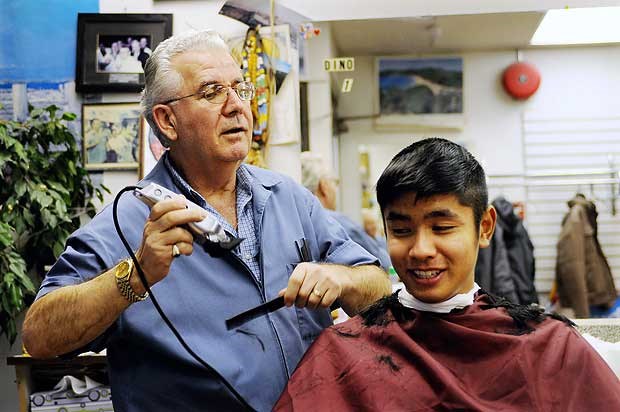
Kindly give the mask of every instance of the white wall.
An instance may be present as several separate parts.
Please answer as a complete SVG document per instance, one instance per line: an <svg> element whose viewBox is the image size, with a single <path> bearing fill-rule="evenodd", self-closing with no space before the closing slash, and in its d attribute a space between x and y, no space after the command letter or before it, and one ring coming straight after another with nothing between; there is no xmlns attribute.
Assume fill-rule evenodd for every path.
<svg viewBox="0 0 620 412"><path fill-rule="evenodd" d="M308 84L308 113L310 150L323 156L325 162L333 167L337 173L337 162L333 148L332 117L332 93L330 85L330 75L323 70L323 60L337 55L331 34L331 26L327 23L314 25L322 31L319 36L306 40L307 47L310 58L307 64L307 72L304 79Z"/></svg>
<svg viewBox="0 0 620 412"><path fill-rule="evenodd" d="M572 116L584 117L601 116L613 113L617 116L620 110L617 98L620 94L620 46L601 46L596 47L562 48L546 48L527 50L522 53L522 59L534 63L541 72L542 82L538 92L527 101L516 101L507 96L501 86L501 73L505 67L516 60L516 51L501 51L466 53L461 54L464 60L464 126L462 130L436 130L381 132L374 131L372 119L346 121L349 131L340 135L341 210L352 218L359 219L361 205L357 158L358 145L366 145L370 151L371 169L371 181L373 185L391 157L408 144L417 139L430 136L446 137L464 143L481 162L489 175L523 173L522 115L534 112L550 118ZM375 113L376 87L374 57L357 57L354 86L351 93L339 95L338 117L371 115Z"/></svg>

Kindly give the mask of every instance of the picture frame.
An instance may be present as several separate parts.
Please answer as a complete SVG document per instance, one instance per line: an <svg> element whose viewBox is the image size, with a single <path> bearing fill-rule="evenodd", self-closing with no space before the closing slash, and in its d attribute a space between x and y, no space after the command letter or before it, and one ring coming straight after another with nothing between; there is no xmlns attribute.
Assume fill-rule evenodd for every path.
<svg viewBox="0 0 620 412"><path fill-rule="evenodd" d="M75 90L80 93L105 92L140 92L144 86L144 65L149 56L159 43L172 35L172 14L114 14L78 13L78 22Z"/></svg>
<svg viewBox="0 0 620 412"><path fill-rule="evenodd" d="M461 129L464 125L463 98L463 58L456 56L432 56L430 57L378 57L375 64L377 73L376 80L377 84L376 111L379 115L374 120L375 129Z"/></svg>
<svg viewBox="0 0 620 412"><path fill-rule="evenodd" d="M164 147L152 130L145 117L143 115L140 120L140 150L139 173L139 179L141 180L149 174L164 153L168 149Z"/></svg>
<svg viewBox="0 0 620 412"><path fill-rule="evenodd" d="M134 170L139 168L139 126L141 109L139 103L96 103L96 104L82 104L82 141L83 163L87 170Z"/></svg>

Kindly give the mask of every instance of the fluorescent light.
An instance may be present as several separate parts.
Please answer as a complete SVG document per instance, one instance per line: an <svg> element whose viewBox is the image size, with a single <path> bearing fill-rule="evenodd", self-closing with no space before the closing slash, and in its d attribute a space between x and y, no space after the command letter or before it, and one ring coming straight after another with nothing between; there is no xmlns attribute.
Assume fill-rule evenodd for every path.
<svg viewBox="0 0 620 412"><path fill-rule="evenodd" d="M530 41L530 45L552 45L607 43L620 42L620 7L599 7L595 8L583 8L552 10L548 11Z"/></svg>

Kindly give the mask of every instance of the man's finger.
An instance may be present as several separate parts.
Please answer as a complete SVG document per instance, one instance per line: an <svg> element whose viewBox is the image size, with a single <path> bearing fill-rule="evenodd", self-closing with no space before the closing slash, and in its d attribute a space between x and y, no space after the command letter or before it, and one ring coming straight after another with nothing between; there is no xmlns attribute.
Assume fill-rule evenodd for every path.
<svg viewBox="0 0 620 412"><path fill-rule="evenodd" d="M169 230L170 228L186 224L192 222L198 222L204 219L207 212L199 210L181 208L183 209L173 209L160 216L157 220L153 221L153 225L157 230L164 231Z"/></svg>
<svg viewBox="0 0 620 412"><path fill-rule="evenodd" d="M310 293L308 297L307 303L307 307L312 309L316 309L319 307L322 300L328 291L324 288L323 288L317 283Z"/></svg>
<svg viewBox="0 0 620 412"><path fill-rule="evenodd" d="M179 195L174 197L157 202L156 204L152 206L149 217L150 220L154 221L158 219L163 215L168 212L172 210L183 209L187 209L187 199L183 195Z"/></svg>
<svg viewBox="0 0 620 412"><path fill-rule="evenodd" d="M300 289L304 281L305 275L305 271L302 266L303 265L298 265L293 271L289 279L287 287L284 294L285 305L290 306L296 303L296 299L298 295Z"/></svg>
<svg viewBox="0 0 620 412"><path fill-rule="evenodd" d="M339 296L339 293L334 289L330 288L323 296L318 306L318 307L325 308L329 308L336 300Z"/></svg>

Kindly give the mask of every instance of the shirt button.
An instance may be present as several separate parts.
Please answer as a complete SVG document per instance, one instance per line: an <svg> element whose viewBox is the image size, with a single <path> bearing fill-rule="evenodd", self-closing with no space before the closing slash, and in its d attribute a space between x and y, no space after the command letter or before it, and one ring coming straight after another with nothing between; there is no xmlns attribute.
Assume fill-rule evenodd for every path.
<svg viewBox="0 0 620 412"><path fill-rule="evenodd" d="M245 260L251 260L252 258L253 257L249 254L245 254L244 257Z"/></svg>

